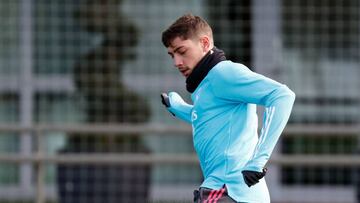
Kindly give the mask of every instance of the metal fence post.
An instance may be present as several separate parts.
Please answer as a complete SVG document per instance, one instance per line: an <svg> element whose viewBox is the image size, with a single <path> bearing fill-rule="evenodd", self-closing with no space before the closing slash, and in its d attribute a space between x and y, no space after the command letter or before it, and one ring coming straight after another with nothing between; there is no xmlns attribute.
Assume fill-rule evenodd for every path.
<svg viewBox="0 0 360 203"><path fill-rule="evenodd" d="M44 153L43 149L44 145L43 146L44 140L44 136L42 136L43 131L42 133L41 129L37 129L35 130L36 144L37 142L36 151L36 159L35 163L36 177L36 203L45 203L46 198L45 197L45 193L44 189L45 179L44 160L41 158L44 157Z"/></svg>

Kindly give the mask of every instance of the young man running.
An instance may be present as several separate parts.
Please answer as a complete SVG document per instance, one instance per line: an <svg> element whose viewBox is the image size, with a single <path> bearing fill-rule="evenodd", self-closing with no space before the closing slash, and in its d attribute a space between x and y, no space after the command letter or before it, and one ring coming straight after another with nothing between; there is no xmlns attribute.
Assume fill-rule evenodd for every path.
<svg viewBox="0 0 360 203"><path fill-rule="evenodd" d="M212 29L207 22L200 17L189 14L179 18L162 33L162 41L172 59L175 66L186 79L186 88L191 94L192 104L188 104L175 92L161 94L162 102L173 115L191 124L193 129L193 140L203 174L204 180L199 189L194 192L194 202L202 202L230 202L265 203L271 201L264 177L266 173L265 166L289 118L296 95L286 86L264 76L253 72L244 65L227 60L223 51L214 46ZM256 105L265 106L264 121L260 135L258 137L258 120L256 110Z"/></svg>

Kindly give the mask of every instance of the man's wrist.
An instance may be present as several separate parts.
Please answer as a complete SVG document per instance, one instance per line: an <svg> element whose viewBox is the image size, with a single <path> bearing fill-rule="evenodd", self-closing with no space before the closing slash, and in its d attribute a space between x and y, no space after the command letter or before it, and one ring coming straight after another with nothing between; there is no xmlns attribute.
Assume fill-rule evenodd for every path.
<svg viewBox="0 0 360 203"><path fill-rule="evenodd" d="M252 165L248 165L244 167L243 170L253 171L262 172L264 167L261 167Z"/></svg>

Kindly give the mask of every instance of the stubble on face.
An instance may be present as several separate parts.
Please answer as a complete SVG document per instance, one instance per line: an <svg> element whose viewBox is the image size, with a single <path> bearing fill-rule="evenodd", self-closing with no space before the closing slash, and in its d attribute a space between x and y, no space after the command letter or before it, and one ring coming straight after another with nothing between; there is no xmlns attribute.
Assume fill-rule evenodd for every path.
<svg viewBox="0 0 360 203"><path fill-rule="evenodd" d="M178 37L172 41L171 45L167 48L168 50L168 54L171 56L174 63L174 66L178 69L181 74L187 78L192 72L195 67L201 59L205 54L202 50L201 43L193 39L187 39L185 40Z"/></svg>

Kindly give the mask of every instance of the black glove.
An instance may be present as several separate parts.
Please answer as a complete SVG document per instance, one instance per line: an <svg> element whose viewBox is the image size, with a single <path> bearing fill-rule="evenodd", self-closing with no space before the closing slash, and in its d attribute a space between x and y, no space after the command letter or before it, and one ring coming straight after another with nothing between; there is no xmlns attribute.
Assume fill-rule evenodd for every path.
<svg viewBox="0 0 360 203"><path fill-rule="evenodd" d="M169 97L166 93L162 93L161 96L161 100L162 104L166 106L168 109L171 105L170 104ZM171 112L170 112L174 117L175 115L175 114Z"/></svg>
<svg viewBox="0 0 360 203"><path fill-rule="evenodd" d="M250 187L258 183L260 179L264 177L266 175L267 169L268 168L264 168L262 172L253 171L247 170L242 171L243 176L246 184Z"/></svg>
<svg viewBox="0 0 360 203"><path fill-rule="evenodd" d="M168 109L170 107L170 103L168 95L166 93L162 93L161 96L161 100L163 105L165 105Z"/></svg>

